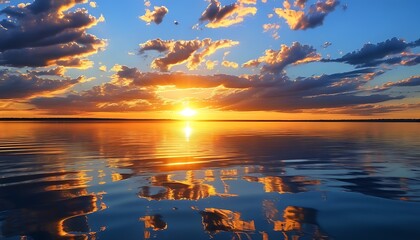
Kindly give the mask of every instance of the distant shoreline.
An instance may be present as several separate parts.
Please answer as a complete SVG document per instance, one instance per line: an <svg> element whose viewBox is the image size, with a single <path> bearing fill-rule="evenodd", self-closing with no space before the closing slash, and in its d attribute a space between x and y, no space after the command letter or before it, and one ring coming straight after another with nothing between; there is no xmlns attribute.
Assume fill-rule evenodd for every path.
<svg viewBox="0 0 420 240"><path fill-rule="evenodd" d="M420 119L331 119L323 120L319 119L307 120L246 120L242 119L232 120L222 120L224 119L216 120L212 120L174 119L137 119L115 118L0 118L0 122L181 122L185 121L202 122L420 122Z"/></svg>

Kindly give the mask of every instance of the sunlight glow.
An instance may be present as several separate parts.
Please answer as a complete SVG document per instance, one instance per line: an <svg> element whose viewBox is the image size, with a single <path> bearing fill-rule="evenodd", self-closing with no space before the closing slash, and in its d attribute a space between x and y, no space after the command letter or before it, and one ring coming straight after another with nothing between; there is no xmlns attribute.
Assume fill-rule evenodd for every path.
<svg viewBox="0 0 420 240"><path fill-rule="evenodd" d="M192 116L196 115L197 111L192 109L188 107L184 109L179 113L183 116L186 117L194 117Z"/></svg>
<svg viewBox="0 0 420 240"><path fill-rule="evenodd" d="M191 129L190 125L188 121L187 123L183 130L184 130L184 134L185 134L186 141L189 141L190 137L192 133L192 127Z"/></svg>

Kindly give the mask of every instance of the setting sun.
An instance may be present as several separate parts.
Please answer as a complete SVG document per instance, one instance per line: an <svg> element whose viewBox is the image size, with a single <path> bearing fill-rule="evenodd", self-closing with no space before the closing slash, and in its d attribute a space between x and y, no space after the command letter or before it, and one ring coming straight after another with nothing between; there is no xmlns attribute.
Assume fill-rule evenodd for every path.
<svg viewBox="0 0 420 240"><path fill-rule="evenodd" d="M196 115L197 113L197 111L187 107L188 108L183 109L180 113L182 116L187 117L192 117Z"/></svg>

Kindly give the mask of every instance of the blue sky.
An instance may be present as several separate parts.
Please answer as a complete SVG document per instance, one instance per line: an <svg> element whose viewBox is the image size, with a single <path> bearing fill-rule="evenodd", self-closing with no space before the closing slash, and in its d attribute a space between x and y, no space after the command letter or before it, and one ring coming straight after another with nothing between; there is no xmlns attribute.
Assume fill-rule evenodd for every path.
<svg viewBox="0 0 420 240"><path fill-rule="evenodd" d="M271 112L277 117L296 118L327 118L334 114L340 118L377 117L419 117L419 45L420 31L418 27L420 6L416 0L396 1L349 1L327 0L312 1L248 0L214 0L180 1L152 0L148 1L128 0L121 2L99 0L94 2L85 0L64 1L37 0L24 5L19 1L3 1L0 5L3 28L0 34L5 40L0 43L0 67L3 71L0 87L0 94L14 88L23 93L0 98L3 116L81 115L110 116L114 113L140 113L144 116L156 116L155 112L170 111L189 104L204 111L255 112ZM78 27L63 27L62 32L43 36L43 41L60 38L59 34L81 32L97 39L90 50L76 56L60 56L48 61L30 62L24 59L36 58L35 51L46 51L35 39L52 28L44 20L33 30L29 30L33 23L53 14L58 19L79 11L82 17L90 17L93 23ZM66 73L59 76L35 74L37 79L22 75L26 72L46 71L58 68L64 68ZM107 94L104 89L112 87L122 92L114 102L111 97L99 100L95 87L102 89L100 94ZM189 85L172 82L154 80L163 77L167 78L181 72ZM51 49L62 44L61 49L71 45L86 46L77 40L52 44ZM76 59L90 61L90 66L71 66L70 61ZM311 92L294 91L298 85L305 89L315 83L320 88ZM245 87L226 87L230 81L246 81ZM194 76L200 76L199 82L212 81L211 87L194 83ZM201 56L197 65L193 63L193 55L206 51L210 53ZM189 55L175 63L167 57L171 54L178 58L184 54ZM78 110L78 101L91 103L90 107ZM139 18L148 10L152 15L148 22ZM24 44L11 47L13 42L23 41L21 36L28 36ZM266 52L269 48L278 55L270 60ZM214 76L223 74L220 85L214 83ZM6 21L15 23L21 28L8 28ZM142 98L143 91L154 95L152 99ZM267 31L263 30L263 24L271 24L275 27ZM61 101L68 109L53 109ZM12 12L23 11L25 17L20 19ZM146 74L157 83L145 84ZM339 85L347 86L329 92L325 90ZM165 12L159 16L153 15L155 8ZM41 84L50 86L45 88L28 90ZM68 7L63 11L53 4L61 4ZM263 98L271 94L278 95L278 99ZM53 80L62 81L54 87L50 87ZM336 99L343 104L325 104ZM182 50L170 49L178 43ZM161 97L171 91L171 99ZM139 97L135 98L131 93L138 90ZM19 89L23 83L28 83L28 87ZM158 44L166 46L165 50L159 49ZM198 98L194 93L200 92L203 96ZM21 80L18 85L12 78ZM27 81L38 81L38 85L31 83ZM21 56L16 49L26 54ZM224 27L222 22L230 20ZM38 8L45 12L38 13ZM213 63L213 68L206 65Z"/></svg>

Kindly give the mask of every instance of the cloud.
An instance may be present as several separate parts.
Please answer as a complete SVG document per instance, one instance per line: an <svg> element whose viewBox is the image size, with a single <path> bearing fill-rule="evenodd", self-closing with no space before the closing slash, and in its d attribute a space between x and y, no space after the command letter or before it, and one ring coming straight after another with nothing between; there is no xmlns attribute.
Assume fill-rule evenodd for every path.
<svg viewBox="0 0 420 240"><path fill-rule="evenodd" d="M165 56L154 59L151 64L152 68L162 71L169 71L174 66L186 63L189 70L197 69L200 64L204 62L206 57L211 55L219 49L231 47L239 44L239 42L230 40L218 40L214 41L208 38L201 40L169 40L165 41L160 39L150 40L140 45L140 54L153 50L166 54Z"/></svg>
<svg viewBox="0 0 420 240"><path fill-rule="evenodd" d="M286 0L284 2L284 8L275 8L274 11L279 17L285 19L291 30L305 30L310 28L314 28L322 25L326 16L330 13L335 10L336 6L340 4L338 0L321 0L314 4L310 6L308 12L301 10L295 10L291 9L290 3ZM302 7L305 1L299 1L295 1L295 6L299 5L302 9Z"/></svg>
<svg viewBox="0 0 420 240"><path fill-rule="evenodd" d="M121 66L113 77L114 84L128 86L133 88L148 89L150 93L159 86L172 86L178 89L203 88L215 88L223 85L224 90L207 97L191 100L205 106L225 110L248 111L256 111L307 112L317 112L323 109L330 109L334 111L348 110L353 106L382 103L391 100L398 100L406 96L392 96L385 94L378 94L364 86L369 80L368 75L376 74L375 69L361 69L348 72L294 79L290 79L284 74L274 75L270 73L254 75L237 76L218 74L206 76L181 73L156 73L150 72L144 73L135 68Z"/></svg>
<svg viewBox="0 0 420 240"><path fill-rule="evenodd" d="M270 30L278 30L280 27L280 25L275 23L271 23L267 24L263 24L263 28L264 32L266 32Z"/></svg>
<svg viewBox="0 0 420 240"><path fill-rule="evenodd" d="M136 68L130 68L126 66L120 66L115 68L116 72L112 78L112 82L103 84L78 93L74 92L64 97L35 97L28 102L33 105L39 110L44 110L52 114L71 114L89 112L119 112L142 111L152 111L169 109L173 108L173 103L162 100L156 93L157 86L174 86L179 89L188 88L211 88L221 86L228 88L246 88L251 85L247 79L235 76L220 74L208 76L194 75L190 75L182 73L155 73L151 72L143 73Z"/></svg>
<svg viewBox="0 0 420 240"><path fill-rule="evenodd" d="M28 69L27 74L31 74L37 76L57 76L64 77L65 71L66 73L66 68L60 66L52 69L40 71L35 70L29 71Z"/></svg>
<svg viewBox="0 0 420 240"><path fill-rule="evenodd" d="M211 28L229 27L229 26L243 22L245 17L249 15L255 15L258 9L247 5L254 5L256 1L246 0L240 0L237 2L229 5L223 6L221 4L218 0L210 0L209 4L199 19L200 23L207 22L206 27Z"/></svg>
<svg viewBox="0 0 420 240"><path fill-rule="evenodd" d="M47 94L52 94L57 92L61 92L67 90L71 88L75 85L86 81L86 78L82 76L74 79L72 79L65 77L59 80L53 79L43 78L39 76L63 76L63 68L56 68L51 70L45 71L29 71L24 74L18 72L6 70L0 70L0 99L15 99L30 98Z"/></svg>
<svg viewBox="0 0 420 240"><path fill-rule="evenodd" d="M324 49L327 48L332 45L332 43L327 41L323 43L322 46Z"/></svg>
<svg viewBox="0 0 420 240"><path fill-rule="evenodd" d="M305 7L305 3L306 5L307 0L295 0L293 5L296 7L301 7L299 8L304 9Z"/></svg>
<svg viewBox="0 0 420 240"><path fill-rule="evenodd" d="M418 55L416 56L415 56L412 58L406 60L402 60L401 63L403 65L408 66L412 66L416 65L420 63L420 56Z"/></svg>
<svg viewBox="0 0 420 240"><path fill-rule="evenodd" d="M214 89L212 94L201 97L186 97L197 106L204 106L216 109L240 111L264 111L324 113L362 115L367 113L367 109L372 108L372 114L397 111L397 107L380 107L386 101L403 99L407 96L394 96L387 94L380 94L376 91L364 86L369 81L366 76L375 74L376 70L372 68L360 69L348 72L302 78L292 79L283 74L275 74L267 73L252 75L236 76L223 74L207 75L195 75L178 72L167 73L153 72L142 72L137 69L119 65L113 68L116 72L112 77L112 81L78 93L73 92L63 97L39 97L33 98L28 102L40 110L44 110L52 114L70 114L88 112L118 112L141 111L156 111L172 109L176 103L172 100L163 99L159 94L161 86L169 86L179 90L199 88ZM392 86L419 86L418 75L411 78L400 81Z"/></svg>
<svg viewBox="0 0 420 240"><path fill-rule="evenodd" d="M209 75L209 76L185 74L180 72L168 73L141 72L136 68L130 68L122 65L121 67L114 77L114 82L123 83L129 82L129 84L140 87L170 86L174 86L178 88L211 88L221 86L228 88L247 88L252 86L249 80L245 78L231 75L221 74Z"/></svg>
<svg viewBox="0 0 420 240"><path fill-rule="evenodd" d="M313 61L317 61L321 59L320 55L316 53L316 51L313 47L306 45L302 45L298 42L294 42L289 48L287 45L281 45L280 50L276 51L271 49L265 50L265 55L253 60L248 61L241 66L246 67L256 67L262 64L262 73L268 73L268 72L277 74L282 72L287 65L294 64L300 64L309 62Z"/></svg>
<svg viewBox="0 0 420 240"><path fill-rule="evenodd" d="M342 57L337 59L327 60L324 59L323 61L330 62L343 62L348 64L355 65L360 68L363 67L368 67L377 66L381 64L396 64L401 63L402 65L406 64L409 65L418 63L418 55L407 54L405 51L415 47L420 46L420 39L414 42L408 43L402 39L394 38L381 42L376 44L368 43L363 46L360 50L354 51L346 54ZM409 63L405 62L408 58Z"/></svg>
<svg viewBox="0 0 420 240"><path fill-rule="evenodd" d="M97 3L93 1L89 2L89 4L92 8L96 8L97 7Z"/></svg>
<svg viewBox="0 0 420 240"><path fill-rule="evenodd" d="M320 109L317 113L334 114L344 114L358 116L372 116L392 112L405 111L409 110L420 109L420 104L396 104L388 105L390 104L385 105L375 104L362 104L355 106L344 107L333 109Z"/></svg>
<svg viewBox="0 0 420 240"><path fill-rule="evenodd" d="M146 9L146 13L142 16L138 17L142 20L149 24L152 22L159 24L162 22L164 17L169 11L165 6L161 6L159 7L155 6L153 11L148 10L150 9Z"/></svg>
<svg viewBox="0 0 420 240"><path fill-rule="evenodd" d="M218 61L214 61L208 60L206 62L206 68L209 70L215 69L214 68L218 63Z"/></svg>
<svg viewBox="0 0 420 240"><path fill-rule="evenodd" d="M383 85L383 88L387 89L391 87L409 87L420 86L420 75L416 75L418 76L412 76L408 78L395 82L389 82Z"/></svg>
<svg viewBox="0 0 420 240"><path fill-rule="evenodd" d="M235 62L225 60L223 61L222 61L221 65L228 68L235 68L235 69L239 67L239 64Z"/></svg>
<svg viewBox="0 0 420 240"><path fill-rule="evenodd" d="M98 23L100 20L92 16L84 9L77 9L74 11L66 11L81 3L87 3L83 0L66 0L62 1L46 0L35 0L33 3L19 7L13 6L7 7L0 11L0 15L4 15L7 17L0 21L0 65L16 67L31 67L61 65L65 66L85 68L89 65L79 65L89 63L85 58L97 52L105 46L105 41L85 32L90 28Z"/></svg>
<svg viewBox="0 0 420 240"><path fill-rule="evenodd" d="M45 110L53 114L72 114L88 112L117 112L140 111L144 111L153 110L155 107L163 104L156 96L155 94L149 91L138 88L110 83L106 83L99 86L96 86L89 90L83 91L79 93L73 93L63 97L38 97L32 99L28 102L40 110Z"/></svg>
<svg viewBox="0 0 420 240"><path fill-rule="evenodd" d="M213 107L225 110L248 111L259 111L263 110L268 111L293 112L309 112L324 108L329 109L344 107L356 106L362 104L370 104L379 103L391 100L404 98L404 96L392 96L384 94L375 94L362 89L366 81L363 76L373 70L368 69L349 72L290 80L286 75L255 75L249 78L252 86L246 89L231 92L227 94L221 94L210 99L206 102Z"/></svg>
<svg viewBox="0 0 420 240"><path fill-rule="evenodd" d="M267 24L263 24L263 28L264 32L271 32L271 36L275 39L279 39L279 37L278 30L280 29L280 25L276 23L269 23Z"/></svg>
<svg viewBox="0 0 420 240"><path fill-rule="evenodd" d="M105 65L101 65L100 67L99 65L99 70L103 72L107 72L107 67Z"/></svg>
<svg viewBox="0 0 420 240"><path fill-rule="evenodd" d="M257 0L238 0L238 3L243 4L256 5L257 4Z"/></svg>

